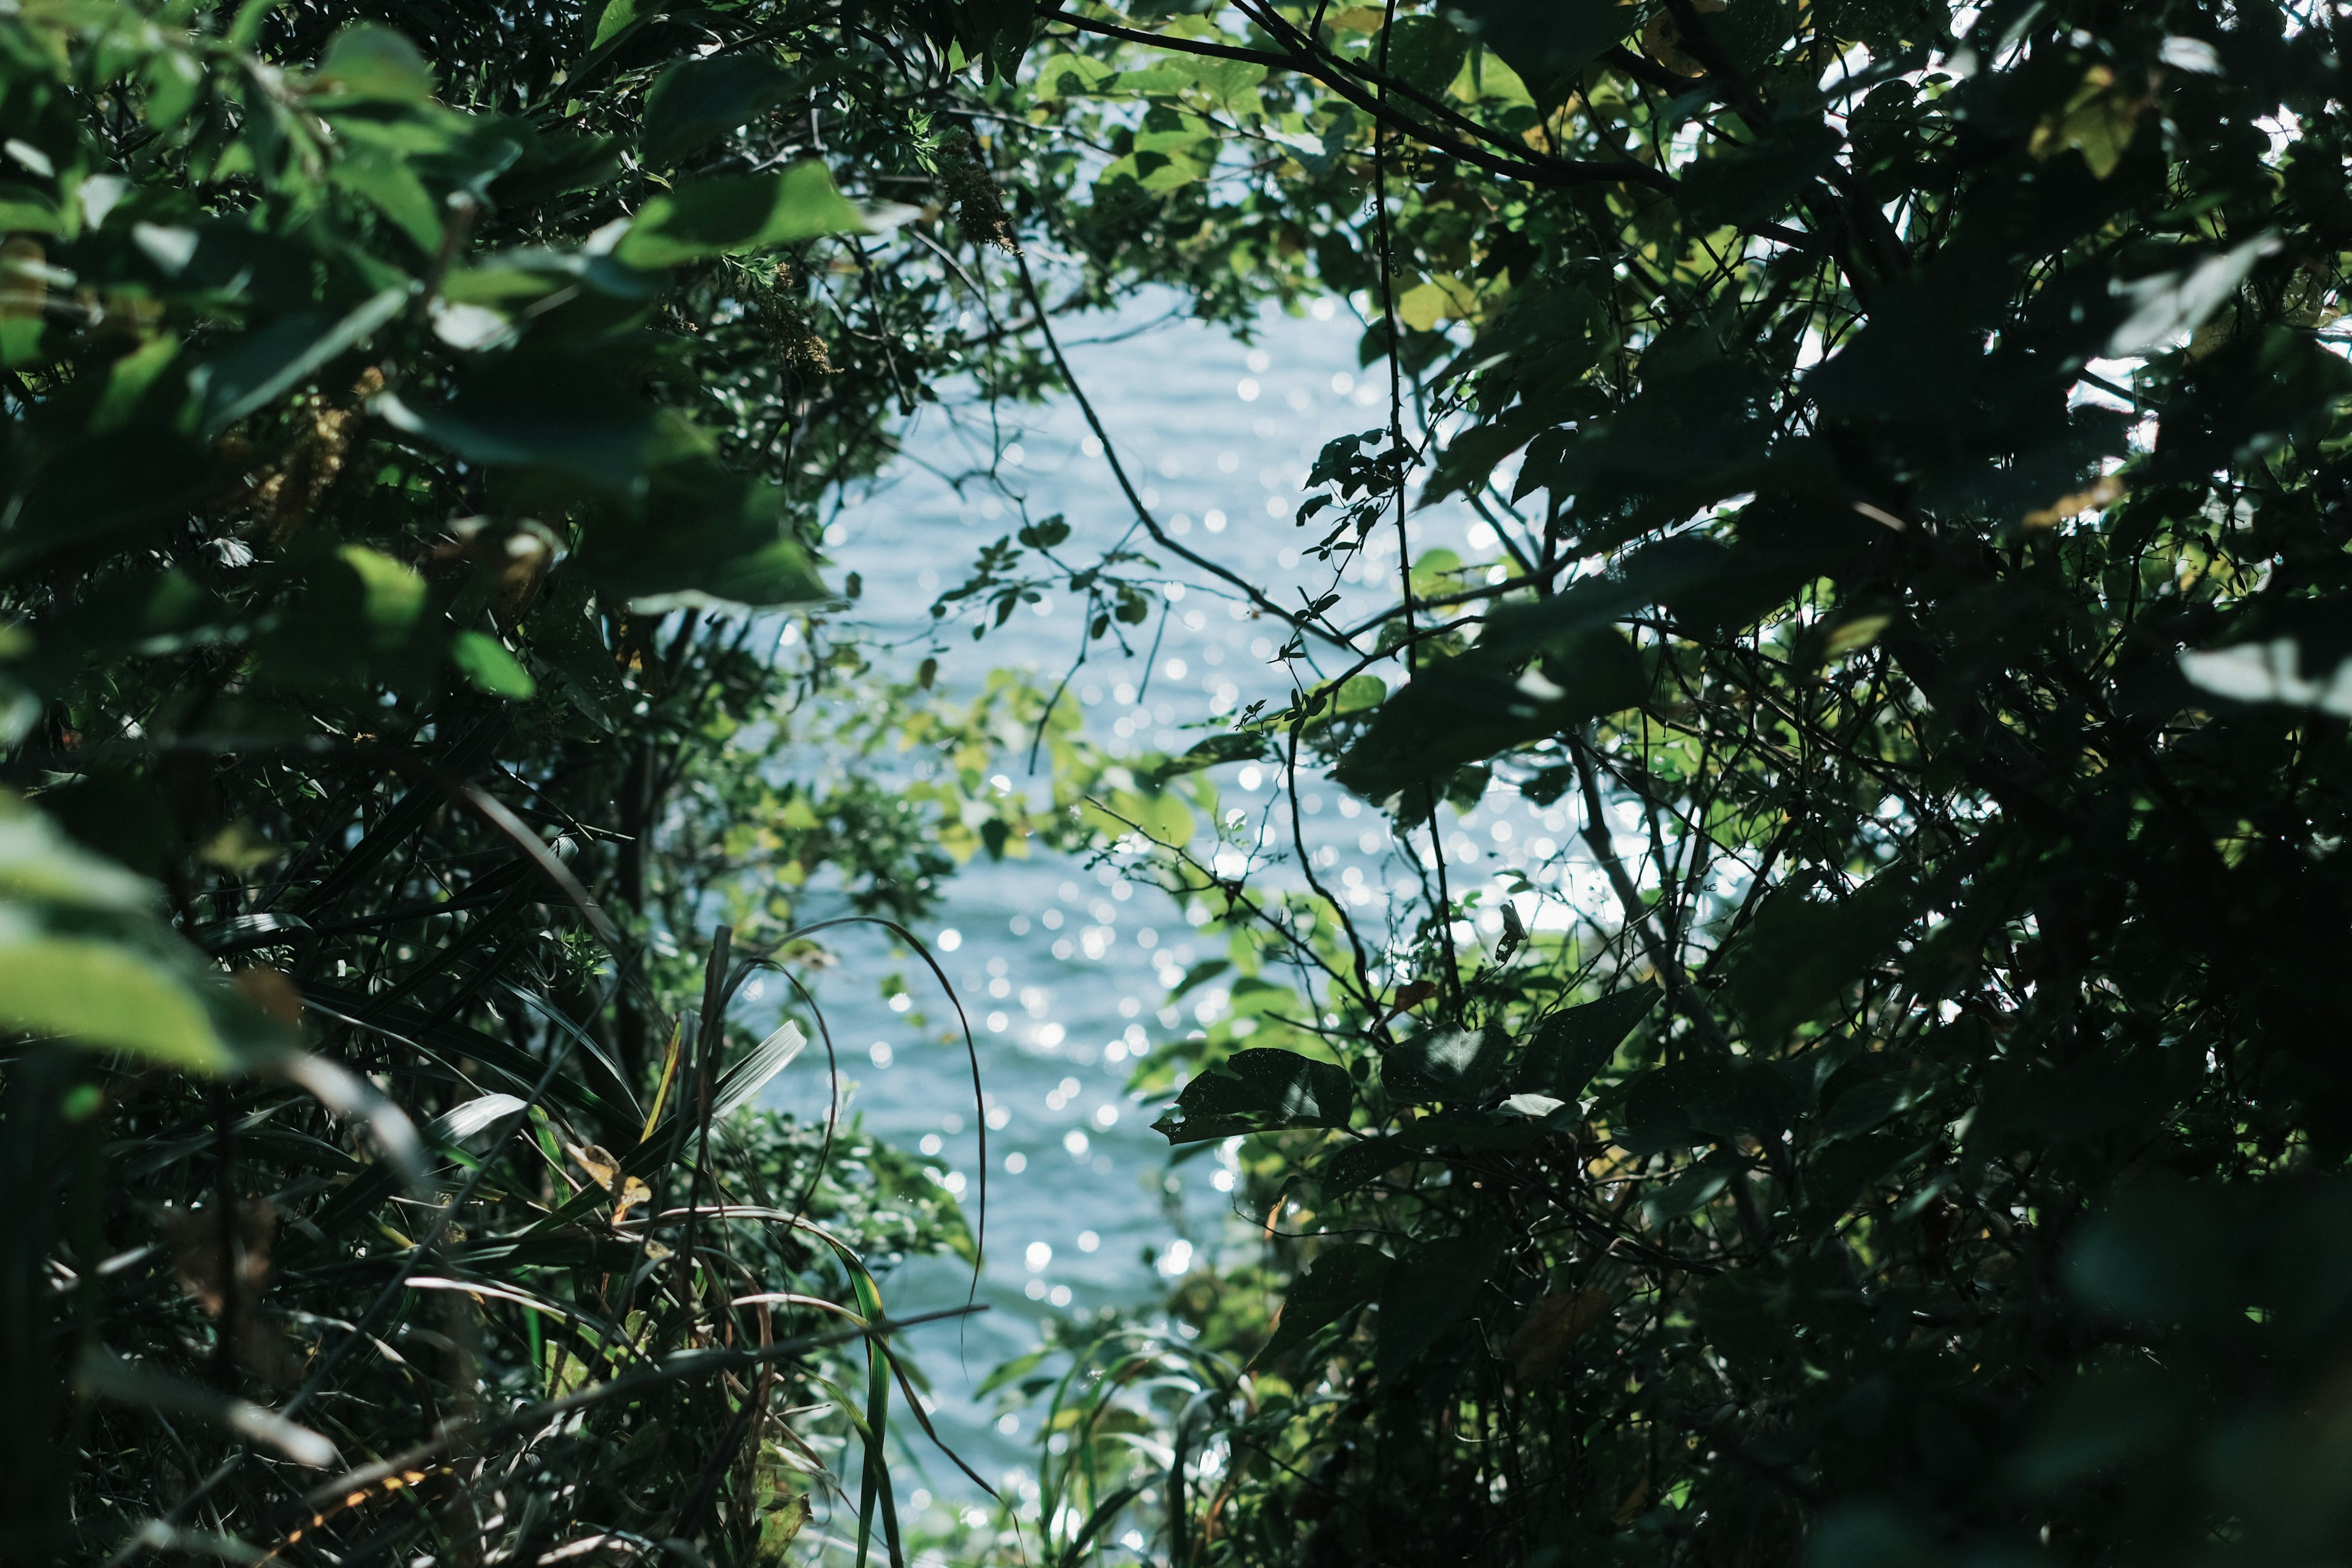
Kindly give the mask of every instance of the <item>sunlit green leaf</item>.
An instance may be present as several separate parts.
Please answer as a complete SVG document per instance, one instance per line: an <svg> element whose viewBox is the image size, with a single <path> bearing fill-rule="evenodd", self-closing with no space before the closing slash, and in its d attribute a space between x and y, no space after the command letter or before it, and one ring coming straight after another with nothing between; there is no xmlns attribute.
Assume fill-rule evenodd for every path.
<svg viewBox="0 0 2352 1568"><path fill-rule="evenodd" d="M236 1060L212 1025L205 1003L186 982L151 954L108 942L63 936L12 938L0 934L0 1026L19 1034L61 1037L89 1047L130 1051L172 1068L210 1073L226 1070Z"/></svg>
<svg viewBox="0 0 2352 1568"><path fill-rule="evenodd" d="M651 269L718 255L744 253L839 234L871 233L887 221L845 199L835 188L830 171L820 162L809 159L778 173L703 180L654 198L638 210L614 252L618 261Z"/></svg>

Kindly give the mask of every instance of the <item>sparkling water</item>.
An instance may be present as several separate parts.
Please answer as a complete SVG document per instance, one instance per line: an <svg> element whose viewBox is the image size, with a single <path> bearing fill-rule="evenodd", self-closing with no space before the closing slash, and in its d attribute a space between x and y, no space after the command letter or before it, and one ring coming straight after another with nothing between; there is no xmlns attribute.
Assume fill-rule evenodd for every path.
<svg viewBox="0 0 2352 1568"><path fill-rule="evenodd" d="M983 1475L1027 1472L1031 1432L971 1392L997 1363L1035 1348L1042 1318L1156 1305L1181 1275L1250 1236L1231 1219L1232 1165L1213 1155L1171 1167L1151 1105L1129 1100L1124 1088L1141 1051L1214 1016L1225 993L1212 983L1164 1008L1169 985L1195 962L1223 954L1158 887L1045 852L1025 859L977 858L951 881L931 937L973 1020L989 1109L987 1247L977 1319L919 1331L906 1342L929 1378L940 1432ZM1287 605L1339 588L1360 616L1397 601L1398 554L1391 520L1345 581L1302 552L1331 526L1330 514L1294 527L1308 468L1328 439L1386 425L1386 367L1357 363L1360 323L1328 300L1303 319L1268 314L1248 344L1175 314L1163 296L1109 318L1060 323L1067 353L1142 498L1173 535ZM829 539L836 569L863 576L862 620L913 663L929 646L936 595L961 583L981 546L1022 526L1021 508L984 480L957 489L950 478L986 468L996 443L1000 481L1035 520L1061 512L1074 531L1057 555L1081 563L1129 532L1134 518L1076 403L1064 396L1039 409L925 411L906 436L906 460L845 510ZM1091 737L1117 752L1181 751L1210 731L1197 727L1257 700L1286 704L1291 679L1272 658L1286 630L1208 575L1167 556L1168 614L1127 629L1135 652L1084 640L1083 603L1055 593L974 645L966 620L945 623L941 684L968 697L989 668L1025 668L1050 690L1086 646L1087 661L1070 677ZM855 1110L884 1139L926 1155L977 1219L979 1143L964 1049L936 1043L954 1016L918 962L898 963L914 992L896 1013L873 983L890 965L885 942L849 936L822 990ZM1384 929L1389 885L1408 874L1381 815L1321 777L1302 773L1301 807L1328 885ZM971 1276L955 1259L919 1259L885 1282L894 1312L961 1303ZM1223 802L1289 839L1278 768L1254 763L1215 770ZM1444 508L1412 514L1413 547L1489 556L1495 537L1465 510ZM824 1114L823 1063L813 1049L770 1089L770 1101L812 1118ZM1474 876L1478 849L1447 814L1457 889ZM922 1481L943 1497L964 1497L971 1485L934 1457ZM1043 802L1049 781L1024 776L1008 758L1002 784ZM1164 556L1139 531L1132 547Z"/></svg>

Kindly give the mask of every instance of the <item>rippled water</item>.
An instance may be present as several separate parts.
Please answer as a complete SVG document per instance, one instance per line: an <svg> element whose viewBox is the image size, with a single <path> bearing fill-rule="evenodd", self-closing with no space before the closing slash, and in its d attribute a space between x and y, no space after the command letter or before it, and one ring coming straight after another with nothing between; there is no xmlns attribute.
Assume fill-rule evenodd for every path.
<svg viewBox="0 0 2352 1568"><path fill-rule="evenodd" d="M1029 1434L970 1392L1000 1362L1034 1348L1042 1318L1155 1302L1187 1265L1232 1244L1226 1172L1212 1158L1171 1168L1150 1107L1124 1094L1136 1055L1223 1000L1207 987L1163 1013L1168 985L1193 961L1213 955L1163 892L1058 857L973 863L954 880L932 933L981 1032L982 1076L990 1105L988 1249L980 1296L992 1310L967 1325L924 1330L911 1342L930 1381L940 1432L985 1475L1025 1469ZM1063 325L1071 363L1148 503L1186 542L1241 572L1280 603L1331 588L1331 569L1297 556L1313 535L1290 524L1308 468L1326 440L1385 422L1385 382L1356 363L1359 327L1343 310L1321 319L1269 317L1252 345L1192 321L1157 318L1150 301L1117 319ZM958 583L979 547L1020 525L1014 508L976 485L961 496L941 476L986 466L992 436L986 418L959 426L928 410L890 481L843 514L835 559L863 575L866 615L918 658L938 589ZM1268 659L1283 639L1279 623L1252 616L1231 591L1181 569L1154 664L1099 645L1074 679L1092 735L1116 749L1179 750L1199 737L1185 728L1260 697L1282 702L1289 682ZM857 1110L883 1137L930 1155L971 1206L978 1141L961 1048L924 1042L875 992L883 950L852 944L824 994ZM1126 532L1133 518L1074 404L1065 397L998 431L1004 477L1033 519L1063 512L1075 530L1064 558L1083 561ZM1066 597L1024 609L977 647L958 628L944 679L1016 666L1058 680L1081 646L1079 606ZM1321 779L1300 781L1310 833L1363 906L1398 872L1382 818ZM917 1260L888 1281L894 1310L960 1303L969 1278L953 1261ZM1486 555L1493 537L1465 512L1416 513L1413 543ZM1341 586L1366 609L1394 601L1395 544L1390 529L1363 565L1376 581ZM1277 784L1269 769L1225 767L1216 776L1229 805L1265 807ZM785 1075L772 1095L803 1114L822 1110L822 1064ZM923 1483L947 1499L970 1486L938 1460ZM915 1005L937 1027L952 1014L918 985ZM1043 798L1045 782L1008 778Z"/></svg>

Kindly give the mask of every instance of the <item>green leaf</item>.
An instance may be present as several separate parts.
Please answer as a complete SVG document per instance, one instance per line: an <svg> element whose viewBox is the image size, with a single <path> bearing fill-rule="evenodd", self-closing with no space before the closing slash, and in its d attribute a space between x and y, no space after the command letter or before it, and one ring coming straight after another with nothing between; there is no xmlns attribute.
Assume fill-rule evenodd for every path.
<svg viewBox="0 0 2352 1568"><path fill-rule="evenodd" d="M47 194L29 184L12 181L0 181L0 226L21 233L62 234L68 226L55 202Z"/></svg>
<svg viewBox="0 0 2352 1568"><path fill-rule="evenodd" d="M1948 1560L1924 1529L1911 1519L1884 1502L1849 1502L1833 1509L1812 1531L1804 1560L1805 1568L1938 1568Z"/></svg>
<svg viewBox="0 0 2352 1568"><path fill-rule="evenodd" d="M1429 794L1457 770L1640 700L1645 683L1640 658L1622 636L1602 626L1569 637L1541 669L1515 673L1512 665L1480 647L1463 657L1429 662L1411 683L1385 700L1370 726L1343 754L1331 777L1366 800L1387 805L1409 821L1426 816Z"/></svg>
<svg viewBox="0 0 2352 1568"><path fill-rule="evenodd" d="M1036 1369L1047 1357L1049 1351L1042 1349L1013 1359L1001 1364L990 1373L975 1388L975 1397L982 1397L1013 1383Z"/></svg>
<svg viewBox="0 0 2352 1568"><path fill-rule="evenodd" d="M652 15L657 0L606 0L595 13L589 46L592 50L601 48L622 33Z"/></svg>
<svg viewBox="0 0 2352 1568"><path fill-rule="evenodd" d="M1180 756L1165 759L1153 769L1153 777L1162 780L1234 762L1271 760L1272 754L1268 737L1260 731L1248 731L1213 735L1201 741Z"/></svg>
<svg viewBox="0 0 2352 1568"><path fill-rule="evenodd" d="M627 266L653 269L719 255L739 254L838 234L879 232L890 220L849 202L837 191L829 170L820 161L807 160L777 173L706 180L656 197L640 208L612 254Z"/></svg>
<svg viewBox="0 0 2352 1568"><path fill-rule="evenodd" d="M191 373L190 383L203 399L202 426L208 438L304 384L333 360L352 350L404 309L411 293L405 285L384 289L337 321L308 312L287 317L246 335Z"/></svg>
<svg viewBox="0 0 2352 1568"><path fill-rule="evenodd" d="M537 682L500 641L484 633L462 630L453 638L450 652L452 661L476 689L492 696L519 700L528 700L536 695Z"/></svg>
<svg viewBox="0 0 2352 1568"><path fill-rule="evenodd" d="M1653 1224L1683 1217L1699 1210L1719 1194L1730 1184L1729 1173L1701 1163L1686 1169L1643 1198L1643 1208Z"/></svg>
<svg viewBox="0 0 2352 1568"><path fill-rule="evenodd" d="M1381 1137L1347 1142L1312 1172L1327 1202L1361 1187L1418 1154L1414 1146L1398 1139Z"/></svg>
<svg viewBox="0 0 2352 1568"><path fill-rule="evenodd" d="M1565 97L1573 73L1643 25L1645 9L1608 0L1452 0L1440 9L1469 38L1490 48L1516 71L1540 103L1556 104Z"/></svg>
<svg viewBox="0 0 2352 1568"><path fill-rule="evenodd" d="M1826 125L1815 124L1696 162L1684 174L1677 198L1692 216L1708 225L1742 225L1768 221L1777 215L1832 166L1843 140Z"/></svg>
<svg viewBox="0 0 2352 1568"><path fill-rule="evenodd" d="M1103 802L1087 801L1080 805L1081 818L1090 826L1114 840L1139 832L1163 847L1176 848L1187 844L1197 828L1193 816L1181 799L1172 791L1140 789L1113 789Z"/></svg>
<svg viewBox="0 0 2352 1568"><path fill-rule="evenodd" d="M1914 1104L1916 1091L1906 1073L1891 1070L1845 1089L1830 1106L1819 1123L1821 1137L1831 1140L1857 1136L1873 1130Z"/></svg>
<svg viewBox="0 0 2352 1568"><path fill-rule="evenodd" d="M1204 982L1231 968L1231 961L1221 957L1198 962L1188 969L1175 987L1170 991L1166 999L1170 1003L1175 1002Z"/></svg>
<svg viewBox="0 0 2352 1568"><path fill-rule="evenodd" d="M402 35L378 25L363 23L346 27L330 42L312 81L312 89L351 98L412 103L430 102L435 86L432 68L418 48Z"/></svg>
<svg viewBox="0 0 2352 1568"><path fill-rule="evenodd" d="M404 640L424 607L426 590L425 581L409 566L377 551L361 545L345 545L337 552L341 560L360 576L362 613L377 647L394 647Z"/></svg>
<svg viewBox="0 0 2352 1568"><path fill-rule="evenodd" d="M1395 1134L1396 1142L1417 1149L1528 1151L1541 1145L1547 1133L1536 1121L1515 1111L1485 1112L1456 1109L1417 1118Z"/></svg>
<svg viewBox="0 0 2352 1568"><path fill-rule="evenodd" d="M813 602L832 597L803 549L790 540L775 539L739 554L708 553L698 563L681 562L678 572L699 585L670 587L662 592L633 594L628 601L635 613L656 615L690 607L724 614ZM724 542L715 537L708 542L715 546Z"/></svg>
<svg viewBox="0 0 2352 1568"><path fill-rule="evenodd" d="M0 1028L18 1034L61 1037L87 1046L131 1051L170 1067L206 1073L227 1071L236 1060L214 1027L205 1000L157 957L113 942L77 937L32 936L0 940Z"/></svg>
<svg viewBox="0 0 2352 1568"><path fill-rule="evenodd" d="M164 371L178 359L181 343L170 336L159 335L114 361L107 369L104 391L89 419L89 429L94 433L116 430L130 423L152 391L155 389Z"/></svg>
<svg viewBox="0 0 2352 1568"><path fill-rule="evenodd" d="M1234 118L1264 110L1257 90L1266 79L1268 68L1256 62L1230 60L1201 56L1177 56L1162 61L1168 69L1188 76L1213 99L1223 111Z"/></svg>
<svg viewBox="0 0 2352 1568"><path fill-rule="evenodd" d="M1324 1242L1308 1267L1291 1282L1272 1336L1253 1359L1252 1364L1271 1361L1298 1347L1317 1331L1337 1321L1347 1312L1375 1299L1392 1264L1390 1257L1373 1246L1348 1242Z"/></svg>
<svg viewBox="0 0 2352 1568"><path fill-rule="evenodd" d="M1833 900L1811 897L1802 887L1785 887L1765 900L1739 950L1727 965L1727 994L1745 1022L1750 1039L1775 1047L1801 1023L1811 1017L1865 973L1900 935L1908 921L1911 891L1896 876L1882 876L1851 895Z"/></svg>
<svg viewBox="0 0 2352 1568"><path fill-rule="evenodd" d="M1614 1141L1629 1151L1644 1155L1746 1133L1774 1138L1788 1127L1801 1102L1796 1087L1780 1067L1766 1061L1696 1055L1633 1077L1623 1085L1621 1108L1611 1114Z"/></svg>
<svg viewBox="0 0 2352 1568"><path fill-rule="evenodd" d="M1626 1037L1656 1007L1663 993L1654 986L1636 986L1554 1014L1537 1025L1515 1081L1525 1088L1570 1101L1581 1094L1592 1077L1609 1063Z"/></svg>
<svg viewBox="0 0 2352 1568"><path fill-rule="evenodd" d="M2140 354L2184 342L2221 309L2238 290L2259 262L2281 248L2278 237L2266 231L2219 255L2205 257L2187 267L2145 276L2116 286L2114 292L2131 309L2114 331L2104 352L2111 358Z"/></svg>
<svg viewBox="0 0 2352 1568"><path fill-rule="evenodd" d="M523 351L493 356L462 381L450 402L436 405L385 393L373 407L393 427L433 440L470 461L491 466L537 467L565 470L619 489L640 479L655 428L653 414L595 365L570 353Z"/></svg>
<svg viewBox="0 0 2352 1568"><path fill-rule="evenodd" d="M1173 1145L1286 1128L1346 1126L1353 1101L1353 1089L1345 1068L1277 1048L1243 1050L1192 1080L1180 1094L1176 1104L1152 1124Z"/></svg>
<svg viewBox="0 0 2352 1568"><path fill-rule="evenodd" d="M2063 1387L2006 1467L2010 1479L2029 1494L2043 1496L2063 1495L2114 1467L2172 1438L2195 1406L2195 1391L2179 1376L2152 1364L2123 1361L2089 1371Z"/></svg>
<svg viewBox="0 0 2352 1568"><path fill-rule="evenodd" d="M1040 64L1031 85L1037 98L1048 100L1089 94L1103 87L1116 73L1112 67L1089 56L1066 53L1049 57Z"/></svg>
<svg viewBox="0 0 2352 1568"><path fill-rule="evenodd" d="M415 246L428 256L436 254L445 237L439 206L408 163L383 149L356 143L334 162L329 171L331 183L367 200L400 228Z"/></svg>
<svg viewBox="0 0 2352 1568"><path fill-rule="evenodd" d="M1230 989L1230 1011L1234 1017L1262 1016L1270 1012L1286 1012L1295 1014L1300 1010L1297 994L1291 987L1257 976L1246 976L1237 980Z"/></svg>
<svg viewBox="0 0 2352 1568"><path fill-rule="evenodd" d="M1399 1098L1418 1103L1472 1098L1499 1073L1508 1052L1509 1039L1501 1029L1491 1027L1483 1031L1443 1030L1412 1037L1393 1044L1383 1058L1383 1083Z"/></svg>
<svg viewBox="0 0 2352 1568"><path fill-rule="evenodd" d="M1380 1297L1379 1335L1374 1367L1385 1384L1407 1371L1468 1310L1502 1255L1503 1238L1498 1233L1450 1237L1429 1244L1403 1257L1387 1272Z"/></svg>
<svg viewBox="0 0 2352 1568"><path fill-rule="evenodd" d="M194 105L205 85L205 72L193 56L183 50L169 50L153 56L146 64L143 73L148 90L141 110L142 119L159 134L167 134L176 128Z"/></svg>
<svg viewBox="0 0 2352 1568"><path fill-rule="evenodd" d="M681 62L664 72L647 92L640 146L647 163L667 168L713 139L746 123L781 102L791 89L792 79L771 59L756 53L738 52Z"/></svg>
<svg viewBox="0 0 2352 1568"><path fill-rule="evenodd" d="M2088 1309L2106 1318L2149 1324L2212 1323L2224 1320L2239 1303L2231 1299L2240 1278L2233 1255L2246 1235L2242 1227L2233 1227L2215 1194L2176 1179L2148 1179L2123 1188L2076 1236L2063 1260L2063 1275L2071 1293Z"/></svg>
<svg viewBox="0 0 2352 1568"><path fill-rule="evenodd" d="M1390 27L1386 54L1388 72L1432 97L1443 96L1459 72L1469 50L1469 40L1461 29L1434 16L1400 16ZM1381 58L1377 41L1370 58L1375 62Z"/></svg>
<svg viewBox="0 0 2352 1568"><path fill-rule="evenodd" d="M9 796L0 795L0 901L50 904L78 910L145 914L156 910L162 895L152 882L74 844L42 813Z"/></svg>
<svg viewBox="0 0 2352 1568"><path fill-rule="evenodd" d="M1471 426L1449 440L1423 493L1423 505L1430 504L1457 491L1475 493L1489 480L1496 465L1556 422L1550 411L1517 404L1499 418Z"/></svg>
<svg viewBox="0 0 2352 1568"><path fill-rule="evenodd" d="M2312 709L2339 716L2352 716L2352 661L2339 647L2322 650L2294 636L2281 636L2266 641L2242 643L2208 651L2186 650L2179 656L2179 669L2192 686L2235 702L2269 703ZM2328 606L2340 616L2342 608Z"/></svg>
<svg viewBox="0 0 2352 1568"><path fill-rule="evenodd" d="M93 1343L85 1349L75 1369L75 1384L81 1393L91 1396L163 1411L220 1427L244 1440L267 1445L298 1464L320 1469L337 1464L341 1458L332 1440L273 1411L236 1397L181 1381L145 1363L125 1360ZM223 1558L238 1560L224 1551Z"/></svg>
<svg viewBox="0 0 2352 1568"><path fill-rule="evenodd" d="M713 1117L723 1118L752 1100L763 1088L793 1061L806 1045L805 1036L796 1024L787 1019L728 1069L714 1089Z"/></svg>
<svg viewBox="0 0 2352 1568"><path fill-rule="evenodd" d="M1046 550L1060 545L1069 538L1071 530L1064 516L1057 513L1019 529L1016 536L1020 543L1033 549Z"/></svg>
<svg viewBox="0 0 2352 1568"><path fill-rule="evenodd" d="M1957 279L1935 279L1915 283L1898 280L1875 303L1867 323L1832 357L1806 375L1804 388L1825 414L1861 421L1946 419L1967 403L1982 364L1981 333L1964 313L1967 295Z"/></svg>

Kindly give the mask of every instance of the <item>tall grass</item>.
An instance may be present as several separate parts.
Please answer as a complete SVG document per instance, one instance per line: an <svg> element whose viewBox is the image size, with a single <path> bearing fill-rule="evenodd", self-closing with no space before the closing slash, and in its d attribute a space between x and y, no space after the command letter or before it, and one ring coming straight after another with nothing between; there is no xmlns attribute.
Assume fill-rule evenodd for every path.
<svg viewBox="0 0 2352 1568"><path fill-rule="evenodd" d="M631 1082L588 1031L510 973L495 976L477 1018L399 984L246 970L286 1008L300 1007L382 1092L423 1117L418 1156L395 1160L377 1135L282 1077L203 1082L54 1045L12 1054L0 1155L22 1200L5 1257L13 1538L26 1553L122 1563L146 1550L292 1563L624 1561L773 1562L806 1531L840 1537L858 1559L903 1557L888 1475L894 1424L927 1425L894 1342L875 1251L971 1247L951 1201L909 1163L851 1127L746 1108L715 1116L789 1063L794 1026L730 1064L716 1016L761 959L732 963L724 927L709 948L703 1009L679 1009L651 1086Z"/></svg>

